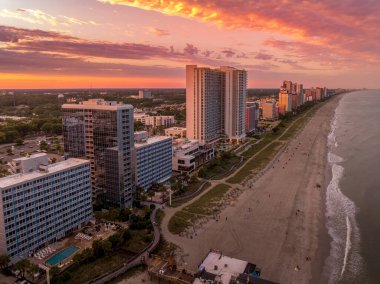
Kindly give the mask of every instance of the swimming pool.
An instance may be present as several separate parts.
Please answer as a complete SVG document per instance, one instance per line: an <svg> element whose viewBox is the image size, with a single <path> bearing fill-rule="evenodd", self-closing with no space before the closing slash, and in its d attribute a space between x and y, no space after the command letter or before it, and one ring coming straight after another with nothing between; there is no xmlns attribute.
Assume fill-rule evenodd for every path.
<svg viewBox="0 0 380 284"><path fill-rule="evenodd" d="M47 260L46 263L50 265L50 266L54 266L58 264L66 259L72 255L81 248L75 246L71 246L57 253Z"/></svg>

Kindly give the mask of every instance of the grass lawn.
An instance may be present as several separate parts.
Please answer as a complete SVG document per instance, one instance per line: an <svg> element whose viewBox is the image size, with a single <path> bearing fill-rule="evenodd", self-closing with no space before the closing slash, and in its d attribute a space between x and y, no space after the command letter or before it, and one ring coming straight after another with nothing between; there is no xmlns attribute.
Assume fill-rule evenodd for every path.
<svg viewBox="0 0 380 284"><path fill-rule="evenodd" d="M187 200L186 198L180 201L176 202L173 201L171 207L177 207L195 197L189 197ZM191 191L186 191L186 194L188 194L196 191L203 182L203 181L200 182L196 184L198 185L193 187ZM211 186L211 183L207 182L206 183L202 189L199 193L199 194L204 191ZM175 197L180 197L181 195L177 196Z"/></svg>
<svg viewBox="0 0 380 284"><path fill-rule="evenodd" d="M203 195L195 201L183 209L186 211L194 214L211 215L212 213L210 209L211 206L221 200L224 195L230 188L229 186L224 184L221 184L216 186Z"/></svg>
<svg viewBox="0 0 380 284"><path fill-rule="evenodd" d="M308 117L306 116L302 116L304 117L300 117L297 121L295 121L291 127L289 127L287 131L279 140L284 141L285 141L294 136L296 132L304 126L308 119Z"/></svg>
<svg viewBox="0 0 380 284"><path fill-rule="evenodd" d="M278 151L281 145L284 145L280 142L275 141L269 146L261 152L253 159L251 160L236 172L236 174L229 179L228 178L227 182L237 184L235 183L240 183L250 175L253 173L258 171L264 167L275 155Z"/></svg>
<svg viewBox="0 0 380 284"><path fill-rule="evenodd" d="M192 221L196 219L196 216L193 214L181 211L177 211L174 215L169 221L168 226L169 231L174 234L179 234L185 230L186 228L192 224Z"/></svg>
<svg viewBox="0 0 380 284"><path fill-rule="evenodd" d="M212 215L211 207L222 199L224 195L230 188L228 185L221 184L216 186L203 195L192 203L180 211L176 212L174 216L170 220L168 226L169 231L174 234L179 234L185 230L189 226L198 218L202 215Z"/></svg>

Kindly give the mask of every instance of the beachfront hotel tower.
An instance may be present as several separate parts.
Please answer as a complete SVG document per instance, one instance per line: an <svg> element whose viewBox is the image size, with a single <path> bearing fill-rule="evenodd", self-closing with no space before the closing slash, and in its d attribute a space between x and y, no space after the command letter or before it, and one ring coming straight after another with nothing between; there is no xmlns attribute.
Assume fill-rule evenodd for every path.
<svg viewBox="0 0 380 284"><path fill-rule="evenodd" d="M280 113L283 114L287 113L292 111L292 94L285 88L281 88L279 94L279 103Z"/></svg>
<svg viewBox="0 0 380 284"><path fill-rule="evenodd" d="M0 255L6 254L14 261L27 256L32 252L67 235L85 225L92 217L92 196L90 162L85 160L72 158L55 164L42 164L37 157L31 157L28 161L35 164L39 163L37 168L31 171L14 174L0 179Z"/></svg>
<svg viewBox="0 0 380 284"><path fill-rule="evenodd" d="M62 106L64 150L66 158L74 157L88 159L91 164L91 172L93 195L94 201L98 196L105 202L121 208L131 207L135 187L133 173L132 153L134 146L133 121L133 107L130 105L122 104L112 101L105 101L101 99L95 99L75 104L65 104Z"/></svg>
<svg viewBox="0 0 380 284"><path fill-rule="evenodd" d="M218 69L213 69L205 67L199 67L196 65L188 65L186 68L186 124L187 138L197 140L202 144L212 143L221 138L224 138L230 141L239 141L245 138L245 115L247 76L247 72L230 67L222 67Z"/></svg>

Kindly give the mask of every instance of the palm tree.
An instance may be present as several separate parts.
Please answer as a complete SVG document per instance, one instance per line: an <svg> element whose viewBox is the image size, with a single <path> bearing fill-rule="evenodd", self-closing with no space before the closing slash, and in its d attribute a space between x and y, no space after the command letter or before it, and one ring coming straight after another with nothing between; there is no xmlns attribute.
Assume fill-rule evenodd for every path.
<svg viewBox="0 0 380 284"><path fill-rule="evenodd" d="M1 255L0 258L0 268L3 269L7 267L8 267L9 263L10 263L10 259L8 255Z"/></svg>
<svg viewBox="0 0 380 284"><path fill-rule="evenodd" d="M15 263L14 267L15 269L20 271L22 277L24 277L25 273L25 272L28 268L30 265L31 264L29 260L25 259L23 259L21 260L16 263Z"/></svg>
<svg viewBox="0 0 380 284"><path fill-rule="evenodd" d="M39 271L39 269L38 265L34 264L35 263L30 263L29 267L27 269L28 273L32 275L33 280L33 284L35 281L35 273L36 275Z"/></svg>

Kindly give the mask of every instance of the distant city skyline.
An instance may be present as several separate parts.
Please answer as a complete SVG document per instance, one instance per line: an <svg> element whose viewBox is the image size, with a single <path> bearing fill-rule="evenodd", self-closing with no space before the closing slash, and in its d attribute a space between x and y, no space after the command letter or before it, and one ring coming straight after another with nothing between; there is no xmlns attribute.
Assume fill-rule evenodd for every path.
<svg viewBox="0 0 380 284"><path fill-rule="evenodd" d="M335 88L380 88L380 83L376 75L380 72L380 20L378 16L380 2L352 0L334 2L325 0L314 2L284 1L252 1L248 0L228 1L209 0L204 2L192 0L173 1L109 0L67 0L63 2L36 0L25 1L17 0L0 0L0 89L59 88L186 88L185 64L196 64L212 67L229 66L247 70L249 81L248 88L276 88L279 82L288 78L298 82L303 82L306 87L317 86Z"/></svg>

